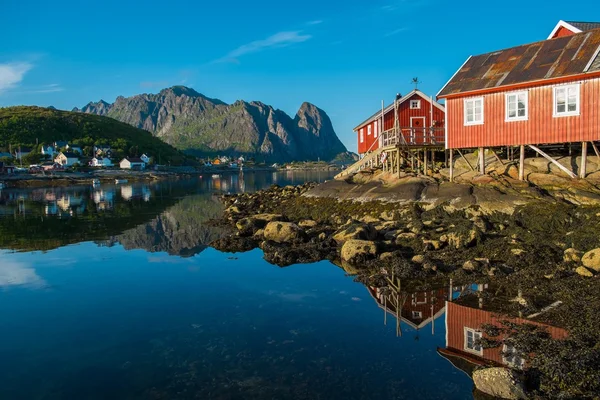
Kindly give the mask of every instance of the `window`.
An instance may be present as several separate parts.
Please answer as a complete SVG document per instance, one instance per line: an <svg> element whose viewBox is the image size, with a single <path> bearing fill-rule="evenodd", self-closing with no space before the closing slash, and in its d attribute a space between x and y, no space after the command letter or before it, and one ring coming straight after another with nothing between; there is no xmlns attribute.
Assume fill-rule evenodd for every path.
<svg viewBox="0 0 600 400"><path fill-rule="evenodd" d="M478 98L464 99L464 125L476 125L483 124L484 117L483 102L483 96Z"/></svg>
<svg viewBox="0 0 600 400"><path fill-rule="evenodd" d="M420 109L421 107L421 101L419 100L411 100L410 103L410 109Z"/></svg>
<svg viewBox="0 0 600 400"><path fill-rule="evenodd" d="M506 94L506 121L520 121L528 119L528 91L519 92Z"/></svg>
<svg viewBox="0 0 600 400"><path fill-rule="evenodd" d="M422 312L418 311L412 311L412 318L415 319L422 319Z"/></svg>
<svg viewBox="0 0 600 400"><path fill-rule="evenodd" d="M507 365L513 367L521 369L524 367L524 360L521 355L521 354L516 351L513 346L504 344L502 352L503 362Z"/></svg>
<svg viewBox="0 0 600 400"><path fill-rule="evenodd" d="M374 138L377 138L378 136L378 123L377 119L374 123Z"/></svg>
<svg viewBox="0 0 600 400"><path fill-rule="evenodd" d="M464 350L481 355L483 354L483 350L480 344L476 344L477 341L481 339L482 335L481 333L473 329L465 327L465 335Z"/></svg>
<svg viewBox="0 0 600 400"><path fill-rule="evenodd" d="M571 85L560 86L554 87L554 116L556 117L580 115L580 85L578 84Z"/></svg>
<svg viewBox="0 0 600 400"><path fill-rule="evenodd" d="M368 125L368 133L367 133L369 137L372 133L372 125Z"/></svg>
<svg viewBox="0 0 600 400"><path fill-rule="evenodd" d="M359 132L360 142L361 143L365 142L364 141L364 128L361 128Z"/></svg>

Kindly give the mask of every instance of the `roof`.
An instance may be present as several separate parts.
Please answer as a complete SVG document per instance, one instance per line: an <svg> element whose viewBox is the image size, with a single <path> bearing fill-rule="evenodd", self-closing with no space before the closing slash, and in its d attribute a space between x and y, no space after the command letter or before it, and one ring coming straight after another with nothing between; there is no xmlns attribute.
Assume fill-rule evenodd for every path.
<svg viewBox="0 0 600 400"><path fill-rule="evenodd" d="M75 153L69 152L62 152L59 154L61 154L68 158L79 158L79 155Z"/></svg>
<svg viewBox="0 0 600 400"><path fill-rule="evenodd" d="M419 95L419 96L425 100L430 101L431 98L419 90L414 88L411 92L404 96L398 101L398 105L402 104L405 101L411 97L415 94ZM381 110L380 109L353 129L354 131L380 117L381 115ZM393 103L384 108L384 114L386 114L393 109L395 103ZM433 105L440 109L440 110L445 111L444 106L440 104L433 100Z"/></svg>
<svg viewBox="0 0 600 400"><path fill-rule="evenodd" d="M127 157L123 160L127 160L131 163L145 163L141 158Z"/></svg>
<svg viewBox="0 0 600 400"><path fill-rule="evenodd" d="M600 28L600 22L584 22L568 21L564 21L581 31L586 31Z"/></svg>
<svg viewBox="0 0 600 400"><path fill-rule="evenodd" d="M574 34L600 28L600 22L586 22L568 21L560 20L546 39L553 39L559 32L561 28L563 28L573 33Z"/></svg>
<svg viewBox="0 0 600 400"><path fill-rule="evenodd" d="M599 51L600 47L600 28L590 31L524 45L471 57L462 66L438 94L437 98L463 93L486 89L491 89L532 82L565 77L600 71Z"/></svg>

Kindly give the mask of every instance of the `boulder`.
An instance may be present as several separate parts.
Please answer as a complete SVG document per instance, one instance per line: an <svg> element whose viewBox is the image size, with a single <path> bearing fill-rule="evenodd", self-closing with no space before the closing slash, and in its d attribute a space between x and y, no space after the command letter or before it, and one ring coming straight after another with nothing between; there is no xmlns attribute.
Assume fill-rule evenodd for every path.
<svg viewBox="0 0 600 400"><path fill-rule="evenodd" d="M589 269L583 266L580 266L574 271L581 276L586 277L593 277L594 275Z"/></svg>
<svg viewBox="0 0 600 400"><path fill-rule="evenodd" d="M254 232L258 229L255 225L255 221L251 218L242 218L236 222L236 227L238 230L240 236L252 236Z"/></svg>
<svg viewBox="0 0 600 400"><path fill-rule="evenodd" d="M251 218L255 221L255 225L259 228L263 228L265 227L267 223L275 221L284 221L284 217L282 215L276 214L258 214L254 216Z"/></svg>
<svg viewBox="0 0 600 400"><path fill-rule="evenodd" d="M451 232L447 234L440 237L440 241L448 243L448 245L457 249L460 249L473 246L481 240L483 236L481 232L477 229L472 229L467 232Z"/></svg>
<svg viewBox="0 0 600 400"><path fill-rule="evenodd" d="M312 228L318 225L318 224L316 221L312 220L301 220L298 225L302 228Z"/></svg>
<svg viewBox="0 0 600 400"><path fill-rule="evenodd" d="M392 211L383 211L380 215L380 219L384 220L385 221L394 221L395 219L395 213Z"/></svg>
<svg viewBox="0 0 600 400"><path fill-rule="evenodd" d="M427 250L439 250L442 246L442 245L441 241L437 240L423 240L423 244L424 244Z"/></svg>
<svg viewBox="0 0 600 400"><path fill-rule="evenodd" d="M266 240L270 240L279 243L283 243L290 242L298 240L303 239L305 235L303 230L294 223L277 221L273 221L268 223L264 229L264 236Z"/></svg>
<svg viewBox="0 0 600 400"><path fill-rule="evenodd" d="M510 369L499 367L494 367L478 370L473 372L473 379L475 386L478 390L491 396L503 399L511 399L518 400L527 398L524 389L523 384L516 373Z"/></svg>
<svg viewBox="0 0 600 400"><path fill-rule="evenodd" d="M582 264L589 269L593 270L600 273L600 248L599 248L586 252L581 259Z"/></svg>
<svg viewBox="0 0 600 400"><path fill-rule="evenodd" d="M481 266L480 262L479 262L475 260L471 260L465 262L462 267L463 270L472 272L475 271L479 270Z"/></svg>
<svg viewBox="0 0 600 400"><path fill-rule="evenodd" d="M416 255L412 257L411 261L416 264L422 264L425 262L425 258L424 255Z"/></svg>
<svg viewBox="0 0 600 400"><path fill-rule="evenodd" d="M564 255L563 258L564 262L576 262L576 263L580 262L582 257L583 253L573 248L569 248L564 251Z"/></svg>
<svg viewBox="0 0 600 400"><path fill-rule="evenodd" d="M335 240L339 243L354 239L359 240L375 240L377 237L377 232L371 225L367 224L355 223L351 223L350 225L334 233L333 238Z"/></svg>
<svg viewBox="0 0 600 400"><path fill-rule="evenodd" d="M376 243L372 241L364 240L358 240L352 239L345 242L341 250L341 260L349 262L355 262L362 259L367 259L376 258L378 251L378 247Z"/></svg>

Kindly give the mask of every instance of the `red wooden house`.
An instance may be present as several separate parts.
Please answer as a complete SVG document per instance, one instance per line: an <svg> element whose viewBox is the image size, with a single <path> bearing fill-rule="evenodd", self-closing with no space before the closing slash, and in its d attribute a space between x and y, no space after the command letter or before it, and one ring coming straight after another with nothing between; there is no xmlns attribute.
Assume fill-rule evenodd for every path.
<svg viewBox="0 0 600 400"><path fill-rule="evenodd" d="M520 368L524 366L524 361L522 357L514 352L510 345L503 345L492 348L483 348L477 341L486 335L481 330L482 325L486 324L502 327L502 321L507 321L518 324L531 324L545 328L554 339L562 339L568 337L568 332L564 329L522 318L512 318L479 308L475 308L453 302L446 302L446 347L437 351L458 366L457 360L463 360L473 365L502 365ZM504 337L495 337L494 340L502 340Z"/></svg>
<svg viewBox="0 0 600 400"><path fill-rule="evenodd" d="M444 127L445 115L444 106L427 96L419 90L415 89L407 95L398 99L384 109L376 112L353 129L357 135L358 153L363 154L378 149L381 145L381 133L394 128L395 124L401 129L406 144L420 144L429 143L433 140L443 141L443 132L434 138L431 137L429 128L434 127L440 129ZM382 112L384 116L382 125Z"/></svg>
<svg viewBox="0 0 600 400"><path fill-rule="evenodd" d="M520 146L522 154L526 145L539 152L535 145L579 142L587 155L587 143L600 140L600 41L600 28L581 32L581 28L594 27L594 24L580 25L577 29L573 24L559 23L551 39L471 57L463 65L440 91L437 98L445 99L447 113L446 124L446 149L477 148L481 149L504 146ZM480 151L480 165L484 173L483 151ZM568 30L569 26L580 33Z"/></svg>
<svg viewBox="0 0 600 400"><path fill-rule="evenodd" d="M600 28L600 23L596 22L584 22L566 21L560 20L547 39L553 39L559 37L568 36L586 31Z"/></svg>

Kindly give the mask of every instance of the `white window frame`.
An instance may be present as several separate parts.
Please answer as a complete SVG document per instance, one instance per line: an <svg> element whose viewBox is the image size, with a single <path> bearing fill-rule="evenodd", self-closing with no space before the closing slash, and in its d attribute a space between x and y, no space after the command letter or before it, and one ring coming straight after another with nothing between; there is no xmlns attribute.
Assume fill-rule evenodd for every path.
<svg viewBox="0 0 600 400"><path fill-rule="evenodd" d="M507 122L520 121L524 121L528 120L528 112L529 106L528 95L528 91L520 91L516 92L505 93L505 121ZM516 101L515 107L516 114L513 118L509 116L509 104L511 96L515 96L514 97ZM518 116L519 110L518 106L519 102L518 99L522 94L524 98L525 108L525 116Z"/></svg>
<svg viewBox="0 0 600 400"><path fill-rule="evenodd" d="M504 344L502 352L502 359L503 363L509 366L520 369L524 368L525 361L521 354L517 353L513 346L508 345ZM508 352L512 353L512 355L508 357L505 354ZM518 362L514 361L518 360Z"/></svg>
<svg viewBox="0 0 600 400"><path fill-rule="evenodd" d="M359 137L360 143L364 143L364 128L361 128L359 131Z"/></svg>
<svg viewBox="0 0 600 400"><path fill-rule="evenodd" d="M378 136L378 130L379 126L378 122L380 121L376 120L374 122L374 138L377 138Z"/></svg>
<svg viewBox="0 0 600 400"><path fill-rule="evenodd" d="M370 136L371 136L372 132L372 126L370 123L367 128L367 135Z"/></svg>
<svg viewBox="0 0 600 400"><path fill-rule="evenodd" d="M580 82L575 84L563 85L553 86L553 117L558 117L579 116L581 108L580 99L581 86ZM568 111L568 95L569 89L576 89L576 94L575 98L576 100L576 111ZM558 90L565 90L565 94L566 98L565 103L565 112L558 112L557 94Z"/></svg>
<svg viewBox="0 0 600 400"><path fill-rule="evenodd" d="M471 98L464 99L464 126L483 125L484 123L484 97L473 97ZM473 107L474 109L477 101L481 102L481 120L474 120L469 122L467 119L468 109L468 103L473 101ZM473 109L473 113L473 117L475 117L475 110Z"/></svg>
<svg viewBox="0 0 600 400"><path fill-rule="evenodd" d="M421 109L421 100L410 100L410 109Z"/></svg>
<svg viewBox="0 0 600 400"><path fill-rule="evenodd" d="M422 312L420 311L412 311L412 318L415 319L422 319Z"/></svg>
<svg viewBox="0 0 600 400"><path fill-rule="evenodd" d="M471 332L473 336L473 344L478 338L479 340L482 336L482 332L468 327L464 327L464 350L471 353L479 355L483 355L483 348L481 345L477 346L474 345L474 348L469 348L468 345L468 333ZM476 347L479 347L479 350L476 349Z"/></svg>

